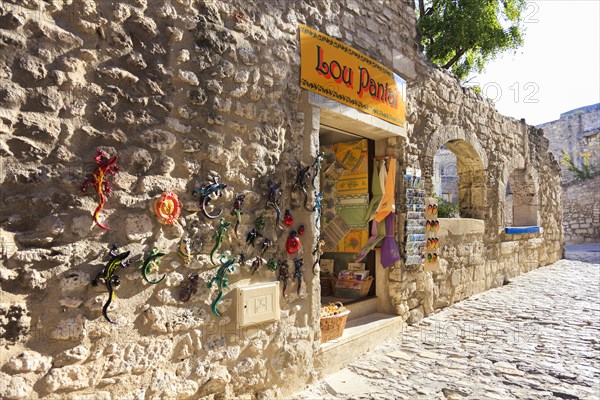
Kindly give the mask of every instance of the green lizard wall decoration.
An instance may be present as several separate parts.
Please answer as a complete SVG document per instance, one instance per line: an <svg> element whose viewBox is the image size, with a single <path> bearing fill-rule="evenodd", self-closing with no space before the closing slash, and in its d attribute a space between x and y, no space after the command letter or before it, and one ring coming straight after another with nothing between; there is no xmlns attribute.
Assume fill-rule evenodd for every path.
<svg viewBox="0 0 600 400"><path fill-rule="evenodd" d="M147 282L154 285L159 283L165 278L166 274L165 274L158 280L153 280L149 279L148 275L151 271L153 267L158 267L161 261L160 258L166 254L159 252L158 248L153 248L151 252L143 261L141 267L141 271L143 279Z"/></svg>

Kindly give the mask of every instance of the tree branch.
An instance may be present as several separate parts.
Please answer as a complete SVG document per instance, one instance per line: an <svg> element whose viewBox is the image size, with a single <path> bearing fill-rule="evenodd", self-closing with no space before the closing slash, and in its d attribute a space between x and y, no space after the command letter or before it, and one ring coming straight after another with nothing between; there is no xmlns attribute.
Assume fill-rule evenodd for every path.
<svg viewBox="0 0 600 400"><path fill-rule="evenodd" d="M420 19L424 17L425 15L425 7L424 0L419 0L418 4L419 6L419 17Z"/></svg>
<svg viewBox="0 0 600 400"><path fill-rule="evenodd" d="M453 65L466 53L467 49L461 48L460 50L456 52L455 56L452 57L446 64L441 67L448 70Z"/></svg>

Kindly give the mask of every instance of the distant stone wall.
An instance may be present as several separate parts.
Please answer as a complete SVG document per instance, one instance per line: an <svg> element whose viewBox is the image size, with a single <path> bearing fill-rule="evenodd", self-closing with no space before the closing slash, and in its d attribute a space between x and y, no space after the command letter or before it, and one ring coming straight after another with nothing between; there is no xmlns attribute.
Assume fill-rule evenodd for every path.
<svg viewBox="0 0 600 400"><path fill-rule="evenodd" d="M593 179L567 184L563 186L562 200L563 210L563 221L565 240L565 244L600 243L600 176Z"/></svg>
<svg viewBox="0 0 600 400"><path fill-rule="evenodd" d="M557 160L561 160L563 156L562 151L566 151L570 155L577 165L581 165L581 153L591 153L590 164L600 167L600 103L594 105L583 107L561 114L560 118L561 119L536 126L544 130L544 134L550 142L549 148L551 152ZM569 183L575 180L575 174L567 170L566 166L561 163L561 173L564 184Z"/></svg>

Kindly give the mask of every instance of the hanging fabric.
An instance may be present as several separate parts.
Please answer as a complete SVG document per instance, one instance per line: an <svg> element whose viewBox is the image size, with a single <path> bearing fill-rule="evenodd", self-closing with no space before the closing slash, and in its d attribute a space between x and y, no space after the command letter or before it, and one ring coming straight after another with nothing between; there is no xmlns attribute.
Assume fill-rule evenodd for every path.
<svg viewBox="0 0 600 400"><path fill-rule="evenodd" d="M370 202L364 219L364 224L373 219L383 197L383 190L377 169L377 161L374 161L373 173L372 178L372 197Z"/></svg>
<svg viewBox="0 0 600 400"><path fill-rule="evenodd" d="M395 191L396 169L396 158L390 158L385 181L385 185L384 194L375 216L375 220L379 222L383 221L389 214L395 212Z"/></svg>
<svg viewBox="0 0 600 400"><path fill-rule="evenodd" d="M385 220L385 236L383 240L381 252L381 263L384 268L386 268L392 265L396 262L400 260L401 258L397 243L395 239L395 213L389 213Z"/></svg>
<svg viewBox="0 0 600 400"><path fill-rule="evenodd" d="M366 257L366 255L378 245L386 236L386 228L384 224L379 224L375 221L372 221L371 226L371 235L365 246L355 255L355 262L359 262Z"/></svg>

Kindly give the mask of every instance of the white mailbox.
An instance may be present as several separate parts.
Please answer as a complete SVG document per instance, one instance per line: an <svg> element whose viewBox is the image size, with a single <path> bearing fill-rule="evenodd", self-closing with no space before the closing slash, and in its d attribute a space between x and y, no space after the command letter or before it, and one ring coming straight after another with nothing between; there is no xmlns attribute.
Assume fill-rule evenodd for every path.
<svg viewBox="0 0 600 400"><path fill-rule="evenodd" d="M263 322L276 321L280 319L280 309L279 300L280 296L279 285L278 281L237 288L237 324L238 328Z"/></svg>

